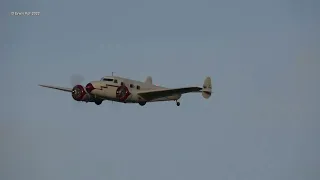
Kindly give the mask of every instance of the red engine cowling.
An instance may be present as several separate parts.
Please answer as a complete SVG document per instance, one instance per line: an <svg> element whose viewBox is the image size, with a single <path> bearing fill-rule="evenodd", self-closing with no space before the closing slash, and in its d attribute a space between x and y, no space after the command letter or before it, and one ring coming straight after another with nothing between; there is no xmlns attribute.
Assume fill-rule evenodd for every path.
<svg viewBox="0 0 320 180"><path fill-rule="evenodd" d="M87 94L83 86L81 85L77 85L73 87L72 92L72 96L74 100L79 101L85 101L86 96Z"/></svg>
<svg viewBox="0 0 320 180"><path fill-rule="evenodd" d="M123 86L118 87L116 91L116 98L119 99L120 102L125 102L131 93L130 93L128 89L125 85L121 85Z"/></svg>

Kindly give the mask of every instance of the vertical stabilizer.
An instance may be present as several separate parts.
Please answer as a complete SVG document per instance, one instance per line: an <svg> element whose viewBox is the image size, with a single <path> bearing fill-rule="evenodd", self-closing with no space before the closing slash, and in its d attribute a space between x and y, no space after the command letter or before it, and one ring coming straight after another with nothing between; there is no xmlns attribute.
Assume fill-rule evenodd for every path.
<svg viewBox="0 0 320 180"><path fill-rule="evenodd" d="M202 92L202 96L206 99L210 98L212 91L212 86L211 79L210 77L206 77L204 81Z"/></svg>
<svg viewBox="0 0 320 180"><path fill-rule="evenodd" d="M152 77L150 76L148 76L145 81L145 83L150 84L152 84Z"/></svg>

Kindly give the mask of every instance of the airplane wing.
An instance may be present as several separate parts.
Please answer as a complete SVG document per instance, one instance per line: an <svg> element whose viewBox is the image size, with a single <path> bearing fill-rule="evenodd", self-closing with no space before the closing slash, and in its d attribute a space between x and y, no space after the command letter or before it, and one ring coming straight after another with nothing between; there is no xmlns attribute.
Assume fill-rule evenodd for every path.
<svg viewBox="0 0 320 180"><path fill-rule="evenodd" d="M169 96L176 94L181 94L193 92L201 92L202 88L198 87L186 87L182 88L168 89L152 90L142 91L137 94L143 98L148 101L159 98Z"/></svg>
<svg viewBox="0 0 320 180"><path fill-rule="evenodd" d="M43 87L48 88L54 89L67 92L72 92L72 88L68 88L56 86L42 85L40 84L39 86Z"/></svg>

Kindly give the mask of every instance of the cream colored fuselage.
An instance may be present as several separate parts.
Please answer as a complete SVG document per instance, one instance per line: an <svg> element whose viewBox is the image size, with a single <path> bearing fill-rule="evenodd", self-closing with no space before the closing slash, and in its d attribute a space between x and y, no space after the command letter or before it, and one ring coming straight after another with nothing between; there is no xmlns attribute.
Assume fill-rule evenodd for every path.
<svg viewBox="0 0 320 180"><path fill-rule="evenodd" d="M154 99L150 101L146 100L137 94L141 92L148 90L165 90L170 88L168 88L163 87L154 85L150 83L138 81L120 77L114 76L106 76L99 81L95 81L89 82L93 85L94 89L90 93L95 96L104 100L117 101L119 102L119 100L116 96L116 92L119 87L123 84L127 87L130 93L128 97L125 101L125 103L134 103L145 102L166 101L171 101L180 99L181 95L182 94L177 94Z"/></svg>

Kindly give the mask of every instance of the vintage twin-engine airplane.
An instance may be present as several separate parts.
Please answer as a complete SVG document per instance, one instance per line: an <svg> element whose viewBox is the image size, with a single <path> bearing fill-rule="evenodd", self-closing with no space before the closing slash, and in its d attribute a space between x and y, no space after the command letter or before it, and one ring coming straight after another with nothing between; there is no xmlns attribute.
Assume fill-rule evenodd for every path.
<svg viewBox="0 0 320 180"><path fill-rule="evenodd" d="M203 87L195 87L171 88L167 88L159 86L152 84L152 79L149 75L144 82L129 79L117 76L105 76L99 81L92 81L84 87L81 85L77 85L72 88L67 88L55 86L45 85L38 85L40 86L53 89L69 92L71 92L73 99L77 101L89 102L93 102L98 105L99 105L105 100L120 102L125 103L138 103L143 107L147 102L168 101L176 101L176 105L180 107L180 102L178 101L182 95L182 94L194 92L201 92L203 97L207 99L211 96L212 90L211 77L206 77L204 81Z"/></svg>

